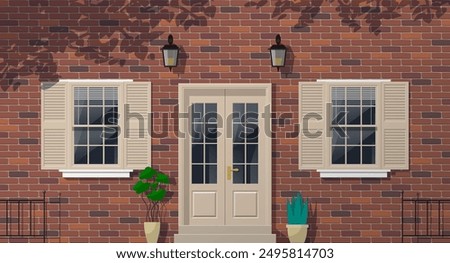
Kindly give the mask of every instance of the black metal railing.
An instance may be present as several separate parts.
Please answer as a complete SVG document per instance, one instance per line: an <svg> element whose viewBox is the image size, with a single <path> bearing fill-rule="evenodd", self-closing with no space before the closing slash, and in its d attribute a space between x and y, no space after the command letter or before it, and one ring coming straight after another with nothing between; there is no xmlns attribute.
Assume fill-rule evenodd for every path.
<svg viewBox="0 0 450 263"><path fill-rule="evenodd" d="M57 217L57 223L59 230L57 233L60 234L61 226L61 195L51 201L46 197L46 193L44 190L42 198L18 198L0 199L0 238L42 238L43 243L47 242L49 234L49 206L57 206L57 212L53 213L53 217ZM53 234L56 231L52 231Z"/></svg>
<svg viewBox="0 0 450 263"><path fill-rule="evenodd" d="M421 198L418 193L415 198L405 198L403 191L401 194L402 201L401 208L401 215L402 219L401 224L401 228L402 242L404 242L405 237L416 238L417 243L420 239L443 238L450 238L450 199Z"/></svg>

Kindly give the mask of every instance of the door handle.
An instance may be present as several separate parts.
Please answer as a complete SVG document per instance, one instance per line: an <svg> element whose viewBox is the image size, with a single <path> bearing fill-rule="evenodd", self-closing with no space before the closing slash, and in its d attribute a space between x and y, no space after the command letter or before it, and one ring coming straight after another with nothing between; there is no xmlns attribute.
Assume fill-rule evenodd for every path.
<svg viewBox="0 0 450 263"><path fill-rule="evenodd" d="M232 166L228 166L227 169L227 180L231 180L232 171L233 172L239 172L239 168L232 168Z"/></svg>

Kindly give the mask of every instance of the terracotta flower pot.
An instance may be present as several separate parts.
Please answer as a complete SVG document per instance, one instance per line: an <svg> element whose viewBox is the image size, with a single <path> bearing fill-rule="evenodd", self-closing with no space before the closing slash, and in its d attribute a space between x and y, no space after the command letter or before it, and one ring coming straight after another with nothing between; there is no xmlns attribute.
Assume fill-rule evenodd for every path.
<svg viewBox="0 0 450 263"><path fill-rule="evenodd" d="M144 230L147 242L150 243L157 243L159 237L160 229L160 222L144 222Z"/></svg>
<svg viewBox="0 0 450 263"><path fill-rule="evenodd" d="M305 224L288 224L286 225L289 239L291 243L304 243L306 239L307 233L307 231L309 227L309 225Z"/></svg>

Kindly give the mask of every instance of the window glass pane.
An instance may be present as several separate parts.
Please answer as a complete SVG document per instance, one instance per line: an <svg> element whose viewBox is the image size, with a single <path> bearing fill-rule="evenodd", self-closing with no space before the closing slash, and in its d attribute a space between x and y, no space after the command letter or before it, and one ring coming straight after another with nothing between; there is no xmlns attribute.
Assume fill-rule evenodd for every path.
<svg viewBox="0 0 450 263"><path fill-rule="evenodd" d="M75 87L74 92L74 104L77 105L87 105L87 88L77 87Z"/></svg>
<svg viewBox="0 0 450 263"><path fill-rule="evenodd" d="M89 88L89 104L92 105L102 105L103 103L103 88L99 87L93 87Z"/></svg>
<svg viewBox="0 0 450 263"><path fill-rule="evenodd" d="M205 174L205 183L208 184L216 184L217 182L217 165L206 165Z"/></svg>
<svg viewBox="0 0 450 263"><path fill-rule="evenodd" d="M118 128L116 127L106 127L105 126L103 135L105 138L105 144L110 145L118 145Z"/></svg>
<svg viewBox="0 0 450 263"><path fill-rule="evenodd" d="M85 146L77 146L75 147L74 158L74 164L87 164L87 147Z"/></svg>
<svg viewBox="0 0 450 263"><path fill-rule="evenodd" d="M195 143L202 142L203 142L203 137L202 133L203 125L200 123L192 123L192 142L197 142Z"/></svg>
<svg viewBox="0 0 450 263"><path fill-rule="evenodd" d="M205 162L208 163L217 163L217 145L213 144L207 144L206 146L205 144L206 151Z"/></svg>
<svg viewBox="0 0 450 263"><path fill-rule="evenodd" d="M244 163L244 144L234 144L233 147L233 163Z"/></svg>
<svg viewBox="0 0 450 263"><path fill-rule="evenodd" d="M360 119L360 112L361 108L359 107L347 107L347 124L350 125L359 125L361 124Z"/></svg>
<svg viewBox="0 0 450 263"><path fill-rule="evenodd" d="M192 163L203 163L204 161L204 155L203 148L203 144L192 144Z"/></svg>
<svg viewBox="0 0 450 263"><path fill-rule="evenodd" d="M365 164L375 164L375 147L373 146L365 146L363 147L362 148L362 163Z"/></svg>
<svg viewBox="0 0 450 263"><path fill-rule="evenodd" d="M346 114L345 107L333 107L332 120L332 124L334 125L341 124L345 124L345 116Z"/></svg>
<svg viewBox="0 0 450 263"><path fill-rule="evenodd" d="M362 124L373 125L375 125L375 107L363 107L362 110Z"/></svg>
<svg viewBox="0 0 450 263"><path fill-rule="evenodd" d="M75 107L74 114L74 124L77 125L86 125L87 123L87 107Z"/></svg>
<svg viewBox="0 0 450 263"><path fill-rule="evenodd" d="M332 128L332 144L335 145L344 145L345 143L346 133L345 135L345 130L344 128L336 127L337 128Z"/></svg>
<svg viewBox="0 0 450 263"><path fill-rule="evenodd" d="M116 146L106 146L105 149L105 154L104 152L105 158L105 164L117 164L118 162L118 147Z"/></svg>
<svg viewBox="0 0 450 263"><path fill-rule="evenodd" d="M361 160L360 146L347 146L347 164L359 164L361 163L360 158Z"/></svg>
<svg viewBox="0 0 450 263"><path fill-rule="evenodd" d="M247 123L246 126L246 132L247 142L258 142L258 138L259 128L257 123Z"/></svg>
<svg viewBox="0 0 450 263"><path fill-rule="evenodd" d="M118 125L118 108L116 107L106 107L105 109L104 124L107 125Z"/></svg>
<svg viewBox="0 0 450 263"><path fill-rule="evenodd" d="M103 128L89 128L89 144L92 145L102 145L103 143Z"/></svg>
<svg viewBox="0 0 450 263"><path fill-rule="evenodd" d="M105 105L118 105L118 101L117 88L113 87L106 87L104 93L105 91Z"/></svg>
<svg viewBox="0 0 450 263"><path fill-rule="evenodd" d="M240 170L236 172L232 172L233 174L233 183L236 184L243 184L245 183L244 170L245 172L244 165L234 165L233 168L236 168Z"/></svg>
<svg viewBox="0 0 450 263"><path fill-rule="evenodd" d="M233 122L237 123L241 123L241 120L243 120L243 118L245 111L245 104L243 103L233 103Z"/></svg>
<svg viewBox="0 0 450 263"><path fill-rule="evenodd" d="M365 105L375 105L375 88L371 87L365 87L363 88L362 89L362 104Z"/></svg>
<svg viewBox="0 0 450 263"><path fill-rule="evenodd" d="M332 163L335 164L345 164L345 147L343 146L333 146L332 149Z"/></svg>
<svg viewBox="0 0 450 263"><path fill-rule="evenodd" d="M206 124L205 127L205 141L208 142L216 142L217 140L217 124Z"/></svg>
<svg viewBox="0 0 450 263"><path fill-rule="evenodd" d="M203 184L204 180L204 166L202 165L192 165L192 184Z"/></svg>
<svg viewBox="0 0 450 263"><path fill-rule="evenodd" d="M345 88L341 87L333 87L332 90L332 104L335 105L345 105Z"/></svg>
<svg viewBox="0 0 450 263"><path fill-rule="evenodd" d="M247 147L247 163L258 163L258 144L248 144Z"/></svg>
<svg viewBox="0 0 450 263"><path fill-rule="evenodd" d="M247 165L247 169L246 182L248 184L257 184L258 182L258 166L256 165Z"/></svg>
<svg viewBox="0 0 450 263"><path fill-rule="evenodd" d="M241 124L234 124L233 127L233 142L244 142L245 137L244 126Z"/></svg>
<svg viewBox="0 0 450 263"><path fill-rule="evenodd" d="M90 146L89 149L89 164L103 164L103 147L101 146Z"/></svg>
<svg viewBox="0 0 450 263"><path fill-rule="evenodd" d="M361 88L357 87L350 87L348 88L347 89L347 105L360 105L361 103Z"/></svg>
<svg viewBox="0 0 450 263"><path fill-rule="evenodd" d="M347 145L359 145L361 144L361 140L360 135L361 128L347 128Z"/></svg>
<svg viewBox="0 0 450 263"><path fill-rule="evenodd" d="M362 144L367 145L375 145L375 128L363 128L362 131Z"/></svg>
<svg viewBox="0 0 450 263"><path fill-rule="evenodd" d="M101 107L89 107L89 124L94 124L92 125L98 124L102 124L103 118L103 108Z"/></svg>
<svg viewBox="0 0 450 263"><path fill-rule="evenodd" d="M74 144L77 145L87 145L87 128L74 128Z"/></svg>

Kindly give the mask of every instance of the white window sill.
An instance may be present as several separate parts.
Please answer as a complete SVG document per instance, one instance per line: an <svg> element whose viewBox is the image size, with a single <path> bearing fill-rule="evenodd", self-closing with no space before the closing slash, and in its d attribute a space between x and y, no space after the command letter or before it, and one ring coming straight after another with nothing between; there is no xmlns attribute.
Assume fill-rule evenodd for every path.
<svg viewBox="0 0 450 263"><path fill-rule="evenodd" d="M390 171L389 169L378 169L376 170L317 170L320 174L321 179L322 178L387 178Z"/></svg>
<svg viewBox="0 0 450 263"><path fill-rule="evenodd" d="M130 174L133 170L129 169L99 170L84 170L66 169L62 169L58 171L62 173L63 178L129 178Z"/></svg>

